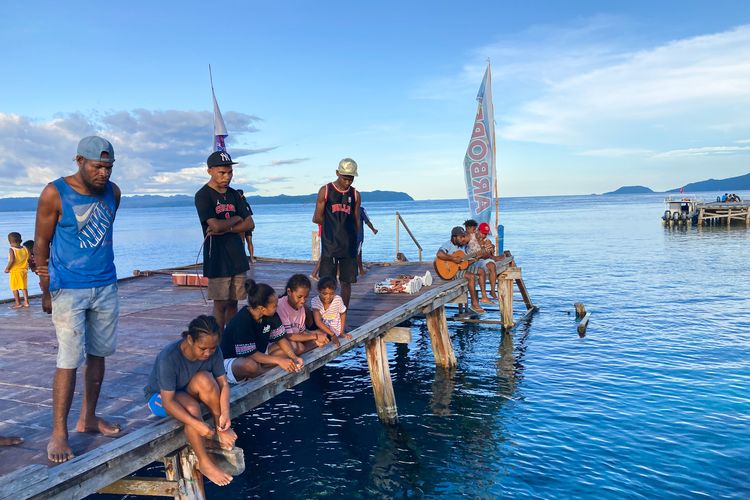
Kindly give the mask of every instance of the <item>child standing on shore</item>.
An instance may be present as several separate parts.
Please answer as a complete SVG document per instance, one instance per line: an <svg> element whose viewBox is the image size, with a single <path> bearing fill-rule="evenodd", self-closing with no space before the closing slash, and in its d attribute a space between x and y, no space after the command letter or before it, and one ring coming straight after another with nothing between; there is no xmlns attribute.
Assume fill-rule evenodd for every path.
<svg viewBox="0 0 750 500"><path fill-rule="evenodd" d="M335 279L331 277L322 277L318 283L318 289L319 295L311 300L311 306L313 310L315 322L318 328L328 336L329 336L336 346L340 347L341 344L338 337L343 337L346 339L352 339L351 335L345 332L346 320L346 307L341 297L336 294L337 283Z"/></svg>
<svg viewBox="0 0 750 500"><path fill-rule="evenodd" d="M5 273L10 273L10 288L13 294L15 300L15 304L12 308L17 309L21 307L29 307L28 297L27 282L29 253L27 249L22 246L22 239L20 234L16 232L11 232L8 236L8 240L10 244L8 263L5 269ZM19 292L23 293L24 301L21 305Z"/></svg>

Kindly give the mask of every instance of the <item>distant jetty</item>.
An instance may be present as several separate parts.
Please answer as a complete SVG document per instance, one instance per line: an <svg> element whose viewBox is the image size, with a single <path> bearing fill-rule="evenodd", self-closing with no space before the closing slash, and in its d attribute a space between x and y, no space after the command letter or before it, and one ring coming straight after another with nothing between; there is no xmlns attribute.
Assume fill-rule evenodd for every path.
<svg viewBox="0 0 750 500"><path fill-rule="evenodd" d="M122 208L153 208L194 206L194 196L180 195L169 196L151 195L136 195L134 196L122 196ZM283 195L266 197L260 196L249 196L248 200L251 206L277 204L311 204L316 202L317 193L305 195ZM366 203L379 202L390 202L415 201L410 195L403 192L374 190L369 192L361 192L362 201ZM36 210L38 197L19 197L17 198L0 198L0 212Z"/></svg>

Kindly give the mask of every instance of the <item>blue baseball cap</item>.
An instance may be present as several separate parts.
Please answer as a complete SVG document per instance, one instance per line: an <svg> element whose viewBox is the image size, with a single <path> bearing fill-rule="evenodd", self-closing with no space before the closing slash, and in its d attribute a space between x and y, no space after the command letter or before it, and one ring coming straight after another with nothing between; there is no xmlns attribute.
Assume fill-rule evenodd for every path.
<svg viewBox="0 0 750 500"><path fill-rule="evenodd" d="M112 144L107 140L97 136L88 136L80 140L77 150L77 155L81 156L86 159L94 161L113 163L115 160L114 152ZM102 153L107 153L108 157L106 158L102 158Z"/></svg>

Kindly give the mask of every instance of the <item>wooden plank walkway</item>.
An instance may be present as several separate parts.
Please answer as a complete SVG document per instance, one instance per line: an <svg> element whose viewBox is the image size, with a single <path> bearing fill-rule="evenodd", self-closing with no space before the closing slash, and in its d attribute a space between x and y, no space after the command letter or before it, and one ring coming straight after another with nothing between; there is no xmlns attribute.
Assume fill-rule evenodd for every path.
<svg viewBox="0 0 750 500"><path fill-rule="evenodd" d="M156 274L120 281L121 310L117 353L108 359L106 374L97 413L123 425L125 434L115 439L71 432L70 443L77 457L66 463L54 466L46 459L46 444L51 431L51 384L57 350L54 329L49 316L42 313L38 300L34 300L30 309L14 310L3 307L0 313L0 435L22 435L26 441L20 446L0 448L0 498L54 497L79 498L94 492L185 445L181 425L171 418L158 419L149 414L142 391L156 355L165 344L177 338L194 316L211 312L211 303L204 301L200 288L173 287L169 274ZM423 274L432 267L426 263L374 265L353 289L347 321L355 338L337 350L330 345L303 355L307 366L301 372L290 374L277 368L254 380L234 387L232 391L232 416L244 413L288 388L308 379L309 373L345 352L381 335L403 321L417 314L430 312L466 293L464 280L446 282L433 275L435 282L415 295L376 295L373 291L374 282L400 274ZM257 281L268 283L281 293L289 276L298 272L308 274L312 266L310 262L275 262L260 259L247 274ZM80 371L68 427L73 428L78 417L82 391Z"/></svg>

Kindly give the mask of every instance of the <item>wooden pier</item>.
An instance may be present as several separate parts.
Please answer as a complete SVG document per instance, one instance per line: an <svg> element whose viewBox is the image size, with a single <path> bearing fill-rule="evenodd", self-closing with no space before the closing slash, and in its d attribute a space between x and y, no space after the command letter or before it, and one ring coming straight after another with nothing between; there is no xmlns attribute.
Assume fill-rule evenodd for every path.
<svg viewBox="0 0 750 500"><path fill-rule="evenodd" d="M98 491L139 494L158 494L180 498L202 498L202 479L191 461L181 423L171 418L155 418L147 409L142 391L157 353L167 342L177 339L193 317L211 312L211 302L204 300L205 289L172 286L170 273L158 272L119 281L120 309L118 351L109 359L97 413L123 425L124 435L114 438L71 432L70 444L77 456L73 460L55 466L46 459L46 444L51 432L52 395L51 386L57 347L50 316L42 313L38 298L29 310L0 309L0 367L0 435L21 435L26 441L18 446L0 448L0 499L43 498L81 498ZM258 378L232 387L231 410L233 419L308 378L310 373L350 350L364 343L378 416L387 424L398 420L397 406L392 389L385 341L408 342L410 333L397 325L415 316L425 315L437 366L453 368L457 364L446 326L445 304L464 301L468 290L465 280L443 281L434 275L434 283L415 294L376 295L373 290L375 282L401 274L423 275L432 265L425 263L374 264L353 288L347 323L353 338L337 349L331 344L302 355L306 366L298 373L287 373L277 367ZM259 282L266 282L281 293L288 277L295 273L309 274L312 262L259 259L247 275ZM504 327L513 327L512 294L514 280L521 290L520 270L512 262L500 281ZM119 480L153 462L164 460L167 478L163 480ZM68 424L71 429L78 417L82 388L80 375ZM535 310L523 288L523 297L529 312Z"/></svg>
<svg viewBox="0 0 750 500"><path fill-rule="evenodd" d="M731 225L732 222L740 222L750 228L750 202L712 202L708 203L702 203L697 206L698 216L696 225L701 226L709 224L722 224Z"/></svg>

